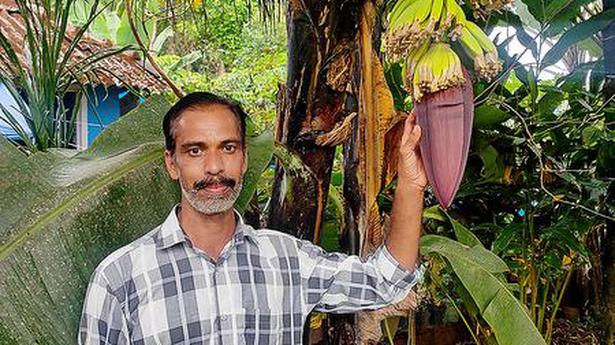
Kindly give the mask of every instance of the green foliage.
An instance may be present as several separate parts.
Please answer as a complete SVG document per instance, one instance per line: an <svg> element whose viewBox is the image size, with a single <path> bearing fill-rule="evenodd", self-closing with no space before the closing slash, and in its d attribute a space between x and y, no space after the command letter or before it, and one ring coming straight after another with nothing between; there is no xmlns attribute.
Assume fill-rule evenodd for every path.
<svg viewBox="0 0 615 345"><path fill-rule="evenodd" d="M566 51L572 46L601 31L615 19L615 9L611 9L591 17L587 20L580 23L567 30L552 48L547 53L543 60L543 65L550 65L555 63L561 59Z"/></svg>
<svg viewBox="0 0 615 345"><path fill-rule="evenodd" d="M589 234L606 226L606 216L614 214L613 205L608 202L608 189L611 183L604 171L605 161L597 157L610 144L613 131L605 125L606 115L613 105L591 90L596 86L583 83L594 71L576 71L555 81L555 88L543 82L537 84L537 92L533 93L533 84L526 81L512 92L505 88L499 88L489 95L493 123L485 127L483 121L475 129L472 149L482 159L470 160L457 202L452 208L451 215L469 220L469 226L492 245L493 251L506 259L512 270L512 278L521 284L519 299L529 308L531 318L549 342L556 313L573 271L589 262L591 255L585 245L585 239ZM571 77L580 72L580 78Z"/></svg>
<svg viewBox="0 0 615 345"><path fill-rule="evenodd" d="M166 55L159 58L161 66L168 72L172 79L176 83L186 92L201 91L205 90L226 96L239 101L251 117L258 131L268 128L273 128L276 105L276 95L279 83L284 81L286 73L286 56L285 39L282 28L278 27L272 36L261 27L252 24L244 27L242 31L242 48L237 51L234 62L227 71L217 71L215 61L218 57L212 57L206 52L200 52L182 57L174 55Z"/></svg>
<svg viewBox="0 0 615 345"><path fill-rule="evenodd" d="M428 255L437 254L445 259L451 270L460 283L457 287L466 290L461 294L466 305L475 305L477 313L475 316L488 325L490 336L495 338L498 344L504 345L523 344L545 344L543 339L533 325L523 306L514 296L499 276L501 272L506 272L508 268L504 262L495 255L484 248L479 242L472 247L466 246L449 238L433 235L426 235L421 238L421 252Z"/></svg>
<svg viewBox="0 0 615 345"><path fill-rule="evenodd" d="M585 244L588 235L605 229L607 221L615 216L615 208L609 197L612 184L614 153L613 100L604 98L602 91L604 79L600 57L593 44L599 31L615 16L611 11L599 13L590 1L567 1L517 0L515 13L508 11L490 16L484 26L509 25L516 29L516 37L527 49L514 56L508 56L508 40L503 40L499 52L504 61L504 72L500 78L490 83L480 82L475 83L476 106L471 151L462 185L455 201L445 215L435 207L427 207L423 216L428 219L425 225L427 233L456 238L470 247L476 246L479 239L510 266L510 273L499 277L506 295L512 294L527 310L527 317L543 335L547 343L551 342L554 321L571 276L576 269L587 266L595 254ZM463 265L454 266L448 257L445 261L430 257L430 276L437 284L433 291L435 298L447 298L454 304L461 302L460 317L487 339L484 323L489 313L468 288L487 288L472 283L487 281L469 272L465 281L456 270L465 269ZM398 68L389 65L387 79L393 92L397 109L406 109L405 96ZM547 80L543 79L545 68L561 61L564 56L569 73ZM521 65L518 57L526 51L531 51L536 63ZM599 57L594 61L582 61L578 56ZM511 305L502 302L498 314ZM496 336L493 340L500 344L507 341ZM441 289L456 291L449 295Z"/></svg>
<svg viewBox="0 0 615 345"><path fill-rule="evenodd" d="M237 65L235 59L239 56L247 41L242 35L245 33L244 29L251 19L250 2L246 0L233 1L215 0L200 0L201 8L196 13L204 18L199 21L200 25L196 25L199 29L197 34L200 41L206 42L222 51L225 65Z"/></svg>
<svg viewBox="0 0 615 345"><path fill-rule="evenodd" d="M151 54L157 54L161 53L165 44L174 34L173 28L164 20L162 5L158 0L130 0L133 8L133 20L140 38L149 49ZM117 46L138 49L137 41L131 29L127 14L125 1L112 1L106 1L101 12L87 28L88 33L110 41ZM81 28L87 21L87 17L93 6L92 0L74 0L69 17L70 24Z"/></svg>

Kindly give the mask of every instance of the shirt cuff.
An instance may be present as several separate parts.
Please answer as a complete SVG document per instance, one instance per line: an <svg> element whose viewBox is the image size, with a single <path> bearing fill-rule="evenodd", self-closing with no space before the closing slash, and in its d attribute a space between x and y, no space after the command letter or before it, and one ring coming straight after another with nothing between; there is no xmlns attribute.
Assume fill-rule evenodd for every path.
<svg viewBox="0 0 615 345"><path fill-rule="evenodd" d="M374 252L376 262L385 280L400 289L404 290L413 286L417 283L420 278L422 272L416 264L414 270L409 270L399 263L399 262L389 251L385 244L383 244Z"/></svg>

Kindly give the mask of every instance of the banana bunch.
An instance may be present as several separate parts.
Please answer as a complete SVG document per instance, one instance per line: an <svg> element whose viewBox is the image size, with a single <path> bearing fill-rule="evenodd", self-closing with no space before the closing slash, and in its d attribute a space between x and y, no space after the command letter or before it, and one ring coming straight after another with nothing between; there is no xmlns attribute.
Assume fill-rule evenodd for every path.
<svg viewBox="0 0 615 345"><path fill-rule="evenodd" d="M388 19L388 25L387 34L385 38L385 47L388 56L394 60L398 60L404 58L410 52L419 47L424 43L433 40L439 41L443 35L456 25L461 27L465 20L465 16L462 10L454 0L399 0L390 13ZM460 32L460 28L456 31Z"/></svg>
<svg viewBox="0 0 615 345"><path fill-rule="evenodd" d="M469 57L473 58L475 71L482 79L490 80L498 74L501 70L501 64L498 58L497 48L494 44L477 25L467 20L466 25L462 30L459 41L464 50Z"/></svg>
<svg viewBox="0 0 615 345"><path fill-rule="evenodd" d="M431 93L462 85L465 81L462 71L462 63L455 49L460 50L473 60L475 71L479 77L490 80L502 70L495 45L477 25L467 20L462 9L455 0L399 0L389 14L387 32L385 36L385 50L388 60L401 62L406 87L413 95L415 101L419 103L425 94ZM461 44L450 44L457 41Z"/></svg>
<svg viewBox="0 0 615 345"><path fill-rule="evenodd" d="M441 42L437 42L430 45L425 43L405 64L413 71L411 83L406 78L406 85L412 85L411 89L415 100L420 101L425 94L444 90L451 87L461 86L465 81L463 74L462 65L459 57L451 48L449 44Z"/></svg>
<svg viewBox="0 0 615 345"><path fill-rule="evenodd" d="M467 161L471 139L474 114L474 100L473 89L468 70L472 68L477 76L486 79L491 79L500 72L501 66L495 45L479 27L466 19L464 12L456 0L398 0L388 18L388 28L383 40L387 60L401 63L404 86L412 94L417 122L423 131L420 143L420 149L428 179L434 193L441 206L446 209L451 205L461 183ZM469 0L482 3L495 0ZM466 69L460 56L464 57L463 61L471 65Z"/></svg>

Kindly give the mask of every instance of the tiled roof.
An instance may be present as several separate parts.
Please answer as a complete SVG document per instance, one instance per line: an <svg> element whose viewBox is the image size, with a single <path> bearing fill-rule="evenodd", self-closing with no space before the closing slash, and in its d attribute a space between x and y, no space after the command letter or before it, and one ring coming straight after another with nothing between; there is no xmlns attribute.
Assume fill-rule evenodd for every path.
<svg viewBox="0 0 615 345"><path fill-rule="evenodd" d="M155 72L147 68L134 52L123 52L104 58L96 63L91 80L95 83L107 86L115 85L120 86L127 84L138 89L147 89L153 92L162 92L168 87ZM19 59L23 66L29 66L24 53L26 31L22 17L14 0L0 0L0 29L11 43ZM102 39L86 33L80 40L71 57L69 65L76 66L84 59L96 53L114 47L111 41ZM66 46L71 43L77 31L75 27L68 27L66 38Z"/></svg>

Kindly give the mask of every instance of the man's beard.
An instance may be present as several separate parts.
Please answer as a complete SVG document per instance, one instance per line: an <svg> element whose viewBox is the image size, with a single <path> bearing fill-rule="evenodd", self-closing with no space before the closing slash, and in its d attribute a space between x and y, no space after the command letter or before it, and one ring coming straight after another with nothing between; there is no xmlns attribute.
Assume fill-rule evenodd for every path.
<svg viewBox="0 0 615 345"><path fill-rule="evenodd" d="M206 215L212 215L222 213L231 209L239 196L242 188L243 180L243 176L237 181L224 177L214 177L196 181L191 189L186 189L180 177L179 181L183 195L194 209ZM220 195L213 195L207 194L206 196L197 194L202 190L212 184L221 184L228 187L226 191Z"/></svg>

